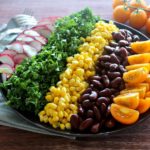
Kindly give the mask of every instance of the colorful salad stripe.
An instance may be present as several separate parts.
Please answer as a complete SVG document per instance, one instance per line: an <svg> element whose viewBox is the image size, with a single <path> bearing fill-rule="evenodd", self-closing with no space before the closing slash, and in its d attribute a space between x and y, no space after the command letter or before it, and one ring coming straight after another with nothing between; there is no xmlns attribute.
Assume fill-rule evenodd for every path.
<svg viewBox="0 0 150 150"><path fill-rule="evenodd" d="M118 31L118 29L112 22L108 23L102 22L104 21L99 21L95 26L95 30L92 30L91 35L84 39L84 43L79 48L80 54L75 54L74 57L68 57L67 60L67 68L60 76L60 81L58 82L56 87L52 86L47 94L45 98L49 102L39 114L40 120L42 122L49 123L50 124L55 128L59 128L62 130L71 128L70 122L70 118L72 114L77 114L78 108L77 104L77 100L85 89L88 87L87 79L95 74L95 64L99 56L102 55L104 48L112 38L112 32Z"/></svg>

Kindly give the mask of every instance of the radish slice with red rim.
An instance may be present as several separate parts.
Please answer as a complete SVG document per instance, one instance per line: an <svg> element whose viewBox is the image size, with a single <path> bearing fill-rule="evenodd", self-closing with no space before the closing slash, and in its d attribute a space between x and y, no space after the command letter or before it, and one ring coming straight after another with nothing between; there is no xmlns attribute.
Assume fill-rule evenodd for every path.
<svg viewBox="0 0 150 150"><path fill-rule="evenodd" d="M21 42L15 41L17 42L13 42L12 44L6 46L7 49L10 49L16 51L18 53L23 53L23 46Z"/></svg>
<svg viewBox="0 0 150 150"><path fill-rule="evenodd" d="M15 64L14 63L13 59L8 55L4 54L0 54L0 61L1 63L11 65L9 66L14 67Z"/></svg>
<svg viewBox="0 0 150 150"><path fill-rule="evenodd" d="M0 73L12 74L14 70L14 68L7 64L1 64L0 67Z"/></svg>
<svg viewBox="0 0 150 150"><path fill-rule="evenodd" d="M4 56L4 54L8 55L13 58L17 53L15 50L11 50L7 49L8 50L4 50L1 54L3 54Z"/></svg>
<svg viewBox="0 0 150 150"><path fill-rule="evenodd" d="M31 57L36 55L37 54L37 50L34 48L26 44L27 45L23 45L24 52L27 56Z"/></svg>
<svg viewBox="0 0 150 150"><path fill-rule="evenodd" d="M24 54L19 54L15 56L14 59L15 64L19 64L26 58L28 57Z"/></svg>

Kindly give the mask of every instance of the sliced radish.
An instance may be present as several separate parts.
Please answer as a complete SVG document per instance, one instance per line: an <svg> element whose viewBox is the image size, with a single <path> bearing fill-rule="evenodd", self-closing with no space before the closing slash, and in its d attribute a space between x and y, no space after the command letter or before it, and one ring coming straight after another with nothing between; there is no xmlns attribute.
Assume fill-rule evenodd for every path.
<svg viewBox="0 0 150 150"><path fill-rule="evenodd" d="M26 35L23 34L16 39L18 42L18 40L24 44L30 45L30 46L35 48L37 51L38 53L41 49L43 44L40 42L34 39L36 38L32 37L29 37Z"/></svg>
<svg viewBox="0 0 150 150"><path fill-rule="evenodd" d="M15 56L14 59L15 64L19 64L26 58L28 57L24 54L19 54Z"/></svg>
<svg viewBox="0 0 150 150"><path fill-rule="evenodd" d="M17 53L15 52L17 51L6 49L8 50L4 50L1 54L5 54L8 55L13 58Z"/></svg>
<svg viewBox="0 0 150 150"><path fill-rule="evenodd" d="M33 41L29 43L26 44L28 44L37 50L38 53L42 48L42 44L38 41L34 40L36 41Z"/></svg>
<svg viewBox="0 0 150 150"><path fill-rule="evenodd" d="M15 67L13 66L15 65L13 60L10 56L5 54L1 54L0 57L0 62L4 63L2 64L7 64L11 66L11 67Z"/></svg>
<svg viewBox="0 0 150 150"><path fill-rule="evenodd" d="M39 36L41 35L37 32L33 30L29 29L27 30L25 30L24 33L25 35L34 36Z"/></svg>
<svg viewBox="0 0 150 150"><path fill-rule="evenodd" d="M16 40L19 41L28 42L32 42L34 39L31 37L24 34L22 34L18 36Z"/></svg>
<svg viewBox="0 0 150 150"><path fill-rule="evenodd" d="M51 31L47 26L48 25L40 25L42 26L37 26L32 29L37 32L38 32L38 33L46 38L49 38Z"/></svg>
<svg viewBox="0 0 150 150"><path fill-rule="evenodd" d="M10 65L6 64L1 64L0 67L0 73L12 74L14 70Z"/></svg>
<svg viewBox="0 0 150 150"><path fill-rule="evenodd" d="M26 44L27 45L23 45L24 51L27 56L31 57L36 55L37 54L37 50L34 48Z"/></svg>
<svg viewBox="0 0 150 150"><path fill-rule="evenodd" d="M21 42L16 42L18 41L14 42L11 44L6 46L7 49L10 49L16 51L18 53L23 53L23 47Z"/></svg>
<svg viewBox="0 0 150 150"><path fill-rule="evenodd" d="M34 38L36 39L36 40L40 42L44 45L49 41L44 37L42 36L38 36Z"/></svg>

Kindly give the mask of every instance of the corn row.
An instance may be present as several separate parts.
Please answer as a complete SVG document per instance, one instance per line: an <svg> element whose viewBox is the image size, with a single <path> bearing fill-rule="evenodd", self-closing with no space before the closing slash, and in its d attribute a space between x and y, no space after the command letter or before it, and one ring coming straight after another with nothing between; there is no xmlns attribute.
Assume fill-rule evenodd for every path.
<svg viewBox="0 0 150 150"><path fill-rule="evenodd" d="M51 124L54 128L59 128L62 130L71 128L70 122L70 118L72 114L77 114L78 109L77 104L77 100L85 89L88 87L87 79L95 74L95 69L94 71L95 64L98 58L102 53L104 49L104 46L108 45L108 41L112 40L112 36L111 33L115 31L118 31L117 27L110 22L109 24L101 21L97 23L96 22L95 28L91 33L91 35L84 39L83 38L84 42L79 48L79 54L75 54L74 57L68 57L67 60L67 68L60 76L60 80L57 84L57 87L51 86L53 87L50 87L49 91L45 97L48 102L44 108L39 114L40 121L42 122Z"/></svg>

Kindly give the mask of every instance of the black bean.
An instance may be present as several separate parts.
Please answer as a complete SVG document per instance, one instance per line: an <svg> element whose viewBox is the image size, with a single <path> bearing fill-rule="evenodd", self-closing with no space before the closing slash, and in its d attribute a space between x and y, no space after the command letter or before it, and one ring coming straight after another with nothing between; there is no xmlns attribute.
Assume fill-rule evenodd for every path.
<svg viewBox="0 0 150 150"><path fill-rule="evenodd" d="M110 67L111 63L107 62L104 64L104 67L107 69Z"/></svg>
<svg viewBox="0 0 150 150"><path fill-rule="evenodd" d="M125 36L121 33L117 32L113 32L112 35L114 40L118 41L123 40L125 40Z"/></svg>
<svg viewBox="0 0 150 150"><path fill-rule="evenodd" d="M73 114L70 119L71 127L74 129L78 129L80 124L80 120L78 115L77 114Z"/></svg>
<svg viewBox="0 0 150 150"><path fill-rule="evenodd" d="M113 97L114 99L115 95L111 95L110 98L110 99L113 103Z"/></svg>
<svg viewBox="0 0 150 150"><path fill-rule="evenodd" d="M85 99L82 103L82 106L85 108L89 108L93 105L92 104L88 98L86 101Z"/></svg>
<svg viewBox="0 0 150 150"><path fill-rule="evenodd" d="M97 121L100 121L101 119L101 115L99 109L95 106L94 105L93 110Z"/></svg>
<svg viewBox="0 0 150 150"><path fill-rule="evenodd" d="M79 130L82 131L83 131L89 128L93 125L94 120L91 118L87 118L87 119L83 121L80 125Z"/></svg>
<svg viewBox="0 0 150 150"><path fill-rule="evenodd" d="M119 87L120 92L121 90L125 89L125 83L124 85L123 81Z"/></svg>
<svg viewBox="0 0 150 150"><path fill-rule="evenodd" d="M96 80L92 80L92 85L93 83L94 87L99 88L103 88L103 86L101 82Z"/></svg>
<svg viewBox="0 0 150 150"><path fill-rule="evenodd" d="M139 36L137 35L133 35L133 41L135 42L140 40Z"/></svg>
<svg viewBox="0 0 150 150"><path fill-rule="evenodd" d="M123 66L125 66L129 65L128 60L126 58L122 63Z"/></svg>
<svg viewBox="0 0 150 150"><path fill-rule="evenodd" d="M109 88L105 88L105 89L99 92L99 96L102 96L107 97L111 95L111 90Z"/></svg>
<svg viewBox="0 0 150 150"><path fill-rule="evenodd" d="M78 101L80 104L83 100L88 99L89 99L89 93L86 94L86 93L82 95L81 96L78 100Z"/></svg>
<svg viewBox="0 0 150 150"><path fill-rule="evenodd" d="M127 46L129 45L129 42L125 40L120 40L119 42L119 46L121 47L124 46L122 47Z"/></svg>
<svg viewBox="0 0 150 150"><path fill-rule="evenodd" d="M111 90L111 94L114 94L119 91L113 88L109 89Z"/></svg>
<svg viewBox="0 0 150 150"><path fill-rule="evenodd" d="M107 74L109 78L113 79L117 77L121 77L121 73L119 72L108 72Z"/></svg>
<svg viewBox="0 0 150 150"><path fill-rule="evenodd" d="M80 104L78 107L78 114L81 116L85 115L84 114L84 110Z"/></svg>
<svg viewBox="0 0 150 150"><path fill-rule="evenodd" d="M111 87L113 88L117 88L120 83L122 82L122 78L120 77L118 77L114 79L111 81Z"/></svg>
<svg viewBox="0 0 150 150"><path fill-rule="evenodd" d="M111 116L110 108L110 104L107 108L105 116L106 116L107 119L110 115Z"/></svg>
<svg viewBox="0 0 150 150"><path fill-rule="evenodd" d="M116 64L110 64L109 69L110 71L114 71L118 70L118 65Z"/></svg>
<svg viewBox="0 0 150 150"><path fill-rule="evenodd" d="M113 41L112 41L108 44L112 47L117 47L118 45L119 44Z"/></svg>
<svg viewBox="0 0 150 150"><path fill-rule="evenodd" d="M126 37L127 33L126 32L124 29L120 29L119 32L122 32L120 33Z"/></svg>
<svg viewBox="0 0 150 150"><path fill-rule="evenodd" d="M106 103L104 104L108 105L110 101L107 97L99 97L97 100L96 104L98 105L96 106L101 106L102 103Z"/></svg>
<svg viewBox="0 0 150 150"><path fill-rule="evenodd" d="M89 96L90 100L95 101L97 99L98 95L96 91L92 91L90 95Z"/></svg>
<svg viewBox="0 0 150 150"><path fill-rule="evenodd" d="M122 73L126 72L126 70L124 66L123 65L119 65L119 69Z"/></svg>
<svg viewBox="0 0 150 150"><path fill-rule="evenodd" d="M100 57L100 60L105 61L110 61L110 56L108 55L104 55Z"/></svg>
<svg viewBox="0 0 150 150"><path fill-rule="evenodd" d="M90 93L89 94L92 92L92 88L87 88L82 94L82 95L86 94Z"/></svg>
<svg viewBox="0 0 150 150"><path fill-rule="evenodd" d="M107 109L107 105L104 103L102 103L100 107L100 110L103 115L105 113Z"/></svg>
<svg viewBox="0 0 150 150"><path fill-rule="evenodd" d="M86 117L89 118L93 118L94 114L93 110L88 110L87 113Z"/></svg>
<svg viewBox="0 0 150 150"><path fill-rule="evenodd" d="M94 124L91 128L91 133L98 133L100 129L101 126L100 123L98 123Z"/></svg>
<svg viewBox="0 0 150 150"><path fill-rule="evenodd" d="M102 82L104 86L105 87L109 87L110 83L109 79L107 75L103 75L102 78Z"/></svg>
<svg viewBox="0 0 150 150"><path fill-rule="evenodd" d="M101 71L101 75L104 75L108 72L104 69L102 70Z"/></svg>
<svg viewBox="0 0 150 150"><path fill-rule="evenodd" d="M96 80L100 81L101 79L101 77L97 75L94 76L93 77L92 75L91 80Z"/></svg>
<svg viewBox="0 0 150 150"><path fill-rule="evenodd" d="M109 46L105 46L104 49L108 54L110 54L114 52L114 48L113 48Z"/></svg>
<svg viewBox="0 0 150 150"><path fill-rule="evenodd" d="M114 53L110 55L110 59L112 63L119 64L120 62L116 55Z"/></svg>
<svg viewBox="0 0 150 150"><path fill-rule="evenodd" d="M122 47L120 49L119 55L120 53L121 57L125 58L126 57L128 56L128 50L127 52L126 48Z"/></svg>
<svg viewBox="0 0 150 150"><path fill-rule="evenodd" d="M132 37L130 36L128 36L127 39L128 42L132 42Z"/></svg>

